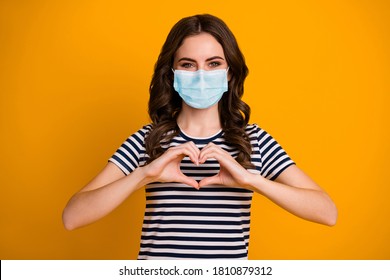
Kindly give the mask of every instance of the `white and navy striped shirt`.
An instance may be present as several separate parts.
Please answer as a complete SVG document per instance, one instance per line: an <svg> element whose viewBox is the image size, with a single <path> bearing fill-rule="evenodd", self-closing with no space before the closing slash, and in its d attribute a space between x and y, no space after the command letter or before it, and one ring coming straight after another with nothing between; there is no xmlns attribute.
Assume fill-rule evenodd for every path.
<svg viewBox="0 0 390 280"><path fill-rule="evenodd" d="M199 191L190 186L180 183L152 183L146 186L146 207L143 224L140 249L138 259L247 259L250 224L250 211L253 192L239 187L235 188L218 185L203 186ZM294 163L282 148L270 135L255 124L246 126L246 131L250 139L252 150L251 160L255 168L248 171L261 175L266 178L273 180L285 169ZM151 129L151 125L147 125L129 137L109 160L116 165L127 175L139 166L144 165L149 156L145 152L144 138ZM181 132L162 148L176 146L192 140L200 150L210 142L212 142L228 152L235 158L238 154L238 150L225 141L223 130L208 138L194 138ZM216 175L219 170L219 162L213 159L209 159L198 167L186 156L181 163L181 169L184 174L199 181L206 177Z"/></svg>

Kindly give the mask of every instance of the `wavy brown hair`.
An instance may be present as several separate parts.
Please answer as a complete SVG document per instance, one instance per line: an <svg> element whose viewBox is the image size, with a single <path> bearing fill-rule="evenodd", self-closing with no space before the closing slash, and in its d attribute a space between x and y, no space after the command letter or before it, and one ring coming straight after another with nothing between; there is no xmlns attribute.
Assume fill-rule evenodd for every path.
<svg viewBox="0 0 390 280"><path fill-rule="evenodd" d="M212 15L204 14L184 18L175 24L168 35L154 68L154 74L150 83L149 115L152 121L152 129L145 140L146 148L146 153L150 156L148 163L159 157L165 151L160 144L168 142L179 133L179 128L177 124L177 117L182 107L182 100L173 87L173 74L172 70L174 57L176 52L179 48L186 37L196 35L204 32L213 36L222 46L229 69L230 79L228 86L228 92L224 94L218 105L219 114L225 139L230 144L237 148L239 152L236 159L244 168L253 168L250 158L252 151L250 141L245 131L245 129L250 117L250 108L245 102L241 100L244 90L244 81L248 73L248 69L245 63L244 57L239 48L236 40L233 34L224 22L220 19Z"/></svg>

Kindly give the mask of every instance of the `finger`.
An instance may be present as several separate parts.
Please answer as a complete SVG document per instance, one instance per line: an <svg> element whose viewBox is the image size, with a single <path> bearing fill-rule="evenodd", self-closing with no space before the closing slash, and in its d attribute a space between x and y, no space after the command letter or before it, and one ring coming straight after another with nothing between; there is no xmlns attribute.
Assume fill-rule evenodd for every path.
<svg viewBox="0 0 390 280"><path fill-rule="evenodd" d="M199 189L199 186L197 181L192 178L188 177L183 174L178 176L178 180L176 180L180 183L183 183L193 187L197 189Z"/></svg>
<svg viewBox="0 0 390 280"><path fill-rule="evenodd" d="M181 160L186 156L188 156L193 163L198 164L198 155L196 151L189 145L180 145L175 147L174 147L171 149L172 155L173 153L172 160L174 156L175 158L179 157L180 161Z"/></svg>
<svg viewBox="0 0 390 280"><path fill-rule="evenodd" d="M188 141L190 142L186 142L186 144L192 147L196 153L200 153L200 150L193 141Z"/></svg>
<svg viewBox="0 0 390 280"><path fill-rule="evenodd" d="M221 161L223 161L223 158L224 156L222 152L214 149L208 149L204 151L202 149L201 153L199 157L199 161L200 163L204 163L207 159L213 158L220 162Z"/></svg>
<svg viewBox="0 0 390 280"><path fill-rule="evenodd" d="M212 153L217 156L219 155L223 156L224 155L229 155L230 157L230 154L228 153L220 147L216 145L213 143L209 143L202 149L199 155L199 162L201 163L205 162L206 159L212 157L208 156L206 158L206 155L210 155ZM217 157L216 159L218 160Z"/></svg>
<svg viewBox="0 0 390 280"><path fill-rule="evenodd" d="M207 151L207 150L211 149L216 148L220 149L220 147L215 145L215 144L211 142L209 143L204 147L202 148L201 152Z"/></svg>
<svg viewBox="0 0 390 280"><path fill-rule="evenodd" d="M191 150L192 148L192 150L196 156L196 161L194 163L197 165L199 165L199 157L200 151L198 147L197 147L193 141L190 141L185 144L188 145Z"/></svg>
<svg viewBox="0 0 390 280"><path fill-rule="evenodd" d="M221 183L220 179L219 179L218 175L213 175L215 176L207 177L203 179L199 182L199 188L203 187L203 186L216 184L220 185Z"/></svg>
<svg viewBox="0 0 390 280"><path fill-rule="evenodd" d="M180 150L184 149L192 153L193 158L198 158L200 151L198 147L196 146L194 142L190 141L183 144L177 145L179 146L172 147L172 149L179 150Z"/></svg>

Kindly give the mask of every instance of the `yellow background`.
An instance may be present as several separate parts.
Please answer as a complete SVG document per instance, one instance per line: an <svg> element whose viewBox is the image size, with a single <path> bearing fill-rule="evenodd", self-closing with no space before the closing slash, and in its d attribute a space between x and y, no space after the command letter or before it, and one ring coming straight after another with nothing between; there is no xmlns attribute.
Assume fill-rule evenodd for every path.
<svg viewBox="0 0 390 280"><path fill-rule="evenodd" d="M244 98L252 107L251 122L256 122L274 136L301 167L329 192L339 208L338 224L331 228L305 221L293 216L259 195L254 196L250 250L250 259L390 259L390 187L388 182L389 136L390 43L389 38L390 8L389 1L370 0L284 1L238 1L234 0L162 1L24 1L2 0L0 4L0 223L0 259L135 259L138 251L145 193L139 191L112 213L95 224L70 232L62 227L61 213L68 199L102 169L110 156L129 135L148 122L147 110L148 88L154 64L169 30L180 18L199 13L210 13L222 18L233 31L246 58L250 73L246 83Z"/></svg>

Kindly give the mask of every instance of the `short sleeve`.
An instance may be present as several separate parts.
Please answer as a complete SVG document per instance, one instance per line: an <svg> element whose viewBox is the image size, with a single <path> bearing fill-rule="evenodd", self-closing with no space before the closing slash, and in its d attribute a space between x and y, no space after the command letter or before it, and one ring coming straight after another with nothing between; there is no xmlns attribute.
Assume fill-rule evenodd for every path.
<svg viewBox="0 0 390 280"><path fill-rule="evenodd" d="M147 125L142 128L135 133L128 137L112 156L108 161L113 163L122 170L122 172L126 175L130 174L133 171L140 165L144 164L146 156L145 147L145 138L151 129L151 125Z"/></svg>
<svg viewBox="0 0 390 280"><path fill-rule="evenodd" d="M275 180L286 168L295 163L277 141L269 134L267 132L256 125L257 127L257 139L259 147L261 163L261 175L266 178L271 180Z"/></svg>

